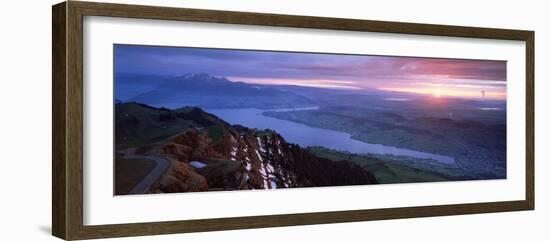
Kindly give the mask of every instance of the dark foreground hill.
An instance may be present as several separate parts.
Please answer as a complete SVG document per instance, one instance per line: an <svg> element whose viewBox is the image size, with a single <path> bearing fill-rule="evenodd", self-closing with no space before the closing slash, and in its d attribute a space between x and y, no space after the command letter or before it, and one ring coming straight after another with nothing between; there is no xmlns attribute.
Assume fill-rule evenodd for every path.
<svg viewBox="0 0 550 241"><path fill-rule="evenodd" d="M120 103L115 105L115 138L117 153L123 153L129 149L135 149L144 156L151 155L160 156L169 160L171 164L161 177L149 187L148 192L156 193L189 192L196 191L219 190L272 189L278 188L332 186L373 184L378 182L369 171L354 163L344 160L336 161L318 157L297 145L286 142L284 138L274 131L250 129L245 127L232 125L196 107L187 107L175 110L156 108L136 103Z"/></svg>

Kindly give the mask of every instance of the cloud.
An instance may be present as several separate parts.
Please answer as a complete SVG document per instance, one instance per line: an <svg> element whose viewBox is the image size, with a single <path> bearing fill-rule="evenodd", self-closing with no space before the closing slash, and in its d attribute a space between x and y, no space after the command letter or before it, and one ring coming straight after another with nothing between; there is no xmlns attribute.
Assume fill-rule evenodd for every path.
<svg viewBox="0 0 550 241"><path fill-rule="evenodd" d="M250 80L254 79L258 82L265 80L271 83L275 80L286 83L293 80L300 80L300 84L343 86L353 88L374 88L392 85L408 85L414 82L428 82L436 84L445 84L456 87L489 86L505 86L506 76L506 61L403 57L308 53L265 51L217 49L207 48L169 47L129 45L115 45L115 66L117 72L153 74L158 75L181 75L187 73L209 73L213 75L238 78ZM319 80L326 81L321 84Z"/></svg>

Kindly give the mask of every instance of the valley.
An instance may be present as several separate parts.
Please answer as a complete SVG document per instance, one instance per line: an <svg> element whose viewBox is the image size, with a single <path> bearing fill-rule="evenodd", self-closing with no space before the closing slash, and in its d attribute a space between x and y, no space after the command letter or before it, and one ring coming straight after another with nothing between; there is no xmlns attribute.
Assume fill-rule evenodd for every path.
<svg viewBox="0 0 550 241"><path fill-rule="evenodd" d="M293 122L301 123L309 126L349 133L353 139L361 142L372 143L409 149L417 151L449 156L453 158L452 162L467 173L467 177L471 179L493 179L505 177L506 159L506 124L476 121L464 119L451 119L447 117L435 117L427 116L417 117L411 114L409 118L398 114L393 110L375 110L362 107L338 106L321 108L317 110L281 112L267 111L263 115ZM402 154L402 156L416 156L408 154ZM429 158L437 160L437 156ZM398 152L389 154L400 155Z"/></svg>
<svg viewBox="0 0 550 241"><path fill-rule="evenodd" d="M135 96L115 100L115 151L129 168L123 169L126 173L143 173L126 180L123 188L114 192L118 194L161 193L266 189L329 186L499 179L506 178L506 119L505 102L493 100L473 100L431 97L405 93L390 93L368 90L344 90L285 85L263 85L234 82L222 77L216 77L205 74L188 74L183 76L147 77L155 79L155 85L145 88L138 85ZM145 183L137 177L155 168L142 159L123 155L133 149L136 157L148 156L150 161L156 158L166 160L167 167L156 169L157 174L147 176L156 180ZM128 166L129 159L141 160Z"/></svg>

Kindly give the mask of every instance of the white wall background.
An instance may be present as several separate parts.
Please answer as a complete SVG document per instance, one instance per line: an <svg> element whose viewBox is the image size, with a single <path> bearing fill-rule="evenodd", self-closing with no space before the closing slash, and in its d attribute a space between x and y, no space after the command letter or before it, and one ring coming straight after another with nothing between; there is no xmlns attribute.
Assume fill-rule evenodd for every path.
<svg viewBox="0 0 550 241"><path fill-rule="evenodd" d="M384 20L536 30L536 211L413 219L248 230L157 236L153 240L186 240L190 241L275 240L458 240L548 240L550 233L547 229L550 221L550 190L547 186L550 178L545 172L550 169L549 161L550 155L545 136L549 134L550 109L544 105L550 101L550 96L545 93L549 89L550 69L546 68L550 63L550 29L547 23L550 19L544 1L529 0L508 2L495 0L481 1L472 0L452 1L422 0L411 1L403 0L363 1L342 0L334 1L302 0L255 1L249 0L217 1L213 0L191 1L166 0L162 1L129 0L116 2L148 3L195 8L261 12ZM57 240L50 236L51 202L51 40L51 5L58 1L35 0L31 1L9 1L4 3L0 15L0 73L2 86L0 90L0 155L1 159L0 172L0 240ZM122 240L152 240L153 236L121 239Z"/></svg>

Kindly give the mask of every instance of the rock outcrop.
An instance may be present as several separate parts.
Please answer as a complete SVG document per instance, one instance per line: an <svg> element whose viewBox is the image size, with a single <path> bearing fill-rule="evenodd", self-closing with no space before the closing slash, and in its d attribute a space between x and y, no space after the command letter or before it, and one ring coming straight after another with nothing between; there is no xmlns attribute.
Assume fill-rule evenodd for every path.
<svg viewBox="0 0 550 241"><path fill-rule="evenodd" d="M175 110L151 107L143 104L129 102L116 105L116 132L115 139L118 147L133 146L139 143L136 149L154 153L171 161L170 167L148 190L152 193L168 193L219 190L273 189L280 188L352 185L360 185L377 183L376 179L365 169L348 161L334 161L318 157L297 145L288 143L282 136L272 130L258 130L230 124L196 107L187 107Z"/></svg>

